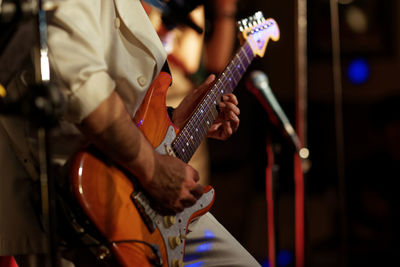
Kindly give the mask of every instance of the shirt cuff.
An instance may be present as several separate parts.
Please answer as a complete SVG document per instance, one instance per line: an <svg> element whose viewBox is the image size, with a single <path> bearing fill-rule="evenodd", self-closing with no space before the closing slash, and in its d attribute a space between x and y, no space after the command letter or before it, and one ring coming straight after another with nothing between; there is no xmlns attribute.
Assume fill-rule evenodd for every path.
<svg viewBox="0 0 400 267"><path fill-rule="evenodd" d="M114 90L116 85L114 80L104 71L98 72L92 74L84 84L75 90L67 96L67 103L68 111L66 117L66 119L74 123L79 123L98 107L105 99L109 97Z"/></svg>

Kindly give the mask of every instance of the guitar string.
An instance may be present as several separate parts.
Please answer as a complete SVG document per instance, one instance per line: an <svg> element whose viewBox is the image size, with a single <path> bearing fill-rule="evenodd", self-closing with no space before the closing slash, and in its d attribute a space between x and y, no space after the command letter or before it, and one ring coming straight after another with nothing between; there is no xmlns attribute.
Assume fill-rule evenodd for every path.
<svg viewBox="0 0 400 267"><path fill-rule="evenodd" d="M227 67L225 71L221 74L217 81L212 88L206 95L196 111L194 113L189 121L178 135L174 141L173 146L175 153L178 153L179 157L187 163L196 150L198 146L205 137L209 128L217 116L212 112L215 108L216 101L225 91L218 88L227 88L231 93L238 83L248 67L254 58L250 45L246 42L239 50ZM196 122L197 126L193 126L194 122Z"/></svg>
<svg viewBox="0 0 400 267"><path fill-rule="evenodd" d="M198 124L195 132L193 132L193 125L189 123L184 128L174 142L175 148L175 152L177 152L183 160L188 161L191 157L200 143L204 138L211 123L210 121L214 121L216 117L212 113L214 108L210 108L210 103L215 103L217 97L223 94L224 91L217 91L220 86L225 87L229 81L231 76L233 81L232 87L228 87L228 91L232 92L234 88L247 68L251 61L248 57L254 58L253 54L250 47L247 42L241 48L232 61L226 69L229 73L227 76L224 71L208 94L205 97L203 102L199 106L200 108L194 113L192 123L194 120ZM189 134L187 130L191 130L192 133L198 133L199 127L201 131L199 136L196 134L196 140L192 139L193 135ZM212 94L214 96L211 101L206 101ZM243 65L243 58L247 60L247 64ZM232 72L231 69L236 70L236 72ZM203 111L207 109L207 113ZM250 50L251 54L248 56Z"/></svg>

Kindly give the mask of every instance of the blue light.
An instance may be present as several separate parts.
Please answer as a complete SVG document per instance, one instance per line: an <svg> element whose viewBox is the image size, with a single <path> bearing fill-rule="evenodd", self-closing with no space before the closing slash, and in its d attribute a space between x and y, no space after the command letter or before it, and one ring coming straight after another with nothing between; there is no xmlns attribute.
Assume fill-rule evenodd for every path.
<svg viewBox="0 0 400 267"><path fill-rule="evenodd" d="M202 244L201 244L196 247L196 252L201 253L207 252L211 250L212 248L212 243L207 242Z"/></svg>
<svg viewBox="0 0 400 267"><path fill-rule="evenodd" d="M289 265L292 261L293 259L293 255L290 251L284 250L282 250L278 252L277 256L277 260L278 266L284 267Z"/></svg>
<svg viewBox="0 0 400 267"><path fill-rule="evenodd" d="M190 254L190 253L185 254L184 259L185 262L188 262L196 260L202 257L202 255L203 255L211 250L212 250L215 237L215 233L210 230L206 229L204 232L204 238L202 238L204 243L201 243L195 247L195 253ZM200 262L198 262L202 264L204 263ZM192 266L196 266L198 265L194 265Z"/></svg>
<svg viewBox="0 0 400 267"><path fill-rule="evenodd" d="M360 59L355 59L349 63L347 70L347 76L350 81L354 84L361 84L365 82L369 78L370 74L370 68L368 62L364 59L362 59L358 58Z"/></svg>
<svg viewBox="0 0 400 267"><path fill-rule="evenodd" d="M270 267L270 265L269 260L265 260L261 262L261 266L264 267Z"/></svg>
<svg viewBox="0 0 400 267"><path fill-rule="evenodd" d="M198 253L195 253L191 254L185 254L184 257L184 262L189 262L194 261L199 259L201 255L198 254Z"/></svg>
<svg viewBox="0 0 400 267"><path fill-rule="evenodd" d="M196 252L201 253L206 252L211 250L213 245L212 246L212 242L204 242L206 243L199 244L196 248ZM211 240L215 238L215 234L210 230L206 229L204 232L204 236L205 240Z"/></svg>
<svg viewBox="0 0 400 267"><path fill-rule="evenodd" d="M204 233L204 237L208 239L214 239L215 237L214 231L213 233L211 230L206 229Z"/></svg>
<svg viewBox="0 0 400 267"><path fill-rule="evenodd" d="M204 266L204 262L203 261L199 261L201 262L198 262L186 265L185 263L185 266L188 267L200 267Z"/></svg>
<svg viewBox="0 0 400 267"><path fill-rule="evenodd" d="M287 250L279 250L281 251L277 252L276 259L276 266L281 267L285 267L290 265L293 261L293 254L291 251ZM264 260L260 262L260 263L262 267L270 267L270 261L267 259Z"/></svg>

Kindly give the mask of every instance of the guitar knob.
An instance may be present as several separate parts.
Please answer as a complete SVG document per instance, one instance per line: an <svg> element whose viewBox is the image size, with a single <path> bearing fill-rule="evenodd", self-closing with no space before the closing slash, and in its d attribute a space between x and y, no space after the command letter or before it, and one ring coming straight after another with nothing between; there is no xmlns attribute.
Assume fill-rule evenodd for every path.
<svg viewBox="0 0 400 267"><path fill-rule="evenodd" d="M187 236L185 234L181 234L180 237L182 239L187 239Z"/></svg>
<svg viewBox="0 0 400 267"><path fill-rule="evenodd" d="M175 217L173 216L164 216L163 219L164 226L167 228L171 227L174 223L175 225Z"/></svg>
<svg viewBox="0 0 400 267"><path fill-rule="evenodd" d="M170 237L169 238L169 243L171 248L173 249L180 245L181 243L181 239L178 237L172 236Z"/></svg>
<svg viewBox="0 0 400 267"><path fill-rule="evenodd" d="M171 266L172 267L183 267L184 265L182 260L173 259L171 263L172 263Z"/></svg>

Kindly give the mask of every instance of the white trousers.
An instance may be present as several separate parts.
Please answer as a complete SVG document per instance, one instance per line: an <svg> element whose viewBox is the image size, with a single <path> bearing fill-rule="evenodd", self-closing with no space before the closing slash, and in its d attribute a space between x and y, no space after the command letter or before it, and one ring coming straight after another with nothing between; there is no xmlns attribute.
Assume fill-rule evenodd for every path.
<svg viewBox="0 0 400 267"><path fill-rule="evenodd" d="M190 267L227 266L231 267L238 266L245 267L261 266L237 240L219 223L211 213L207 213L195 222L189 225L189 232L187 236L184 261L184 265Z"/></svg>
<svg viewBox="0 0 400 267"><path fill-rule="evenodd" d="M187 267L209 267L213 266L240 267L260 267L260 265L234 237L216 220L212 214L207 213L198 220L189 226L190 233L187 236L185 251L184 264ZM22 255L16 258L20 262L22 267L43 267L46 259L43 254L33 254L29 255ZM61 267L74 267L74 264L64 259L61 262Z"/></svg>

